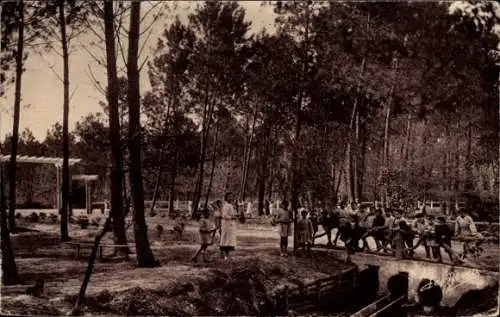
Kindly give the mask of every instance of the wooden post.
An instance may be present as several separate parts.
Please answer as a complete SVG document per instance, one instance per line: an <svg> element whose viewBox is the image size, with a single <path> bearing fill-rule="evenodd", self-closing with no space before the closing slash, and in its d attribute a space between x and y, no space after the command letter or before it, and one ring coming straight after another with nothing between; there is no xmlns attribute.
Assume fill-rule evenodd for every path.
<svg viewBox="0 0 500 317"><path fill-rule="evenodd" d="M56 197L57 195L56 204L57 211L60 212L61 206L61 181L60 168L59 164L55 164L56 170Z"/></svg>
<svg viewBox="0 0 500 317"><path fill-rule="evenodd" d="M88 181L89 180L85 179L85 191L86 211L88 215L91 214L91 203L89 187Z"/></svg>
<svg viewBox="0 0 500 317"><path fill-rule="evenodd" d="M68 191L68 202L67 200L68 206L67 205L68 214L68 219L73 216L73 203L72 205L73 198L72 177L71 168L72 164L70 164L68 170L68 178L69 178L68 182L69 186Z"/></svg>

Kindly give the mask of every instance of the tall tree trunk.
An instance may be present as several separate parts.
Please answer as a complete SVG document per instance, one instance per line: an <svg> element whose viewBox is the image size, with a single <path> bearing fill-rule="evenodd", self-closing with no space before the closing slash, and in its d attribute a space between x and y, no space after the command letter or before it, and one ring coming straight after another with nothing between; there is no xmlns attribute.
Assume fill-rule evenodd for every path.
<svg viewBox="0 0 500 317"><path fill-rule="evenodd" d="M448 188L448 177L449 179L448 170L449 164L448 157L448 153L449 151L445 144L445 149L442 158L443 162L442 171L442 179L443 177L442 186L442 190L446 192L447 192ZM449 141L449 131L448 124L446 124L445 130L445 134L444 136L446 145Z"/></svg>
<svg viewBox="0 0 500 317"><path fill-rule="evenodd" d="M363 128L360 135L361 139L359 160L357 173L358 176L356 185L357 197L358 198L360 202L364 200L364 183L365 165L366 145L367 147L366 140L366 130Z"/></svg>
<svg viewBox="0 0 500 317"><path fill-rule="evenodd" d="M208 187L205 200L204 207L206 209L207 209L212 186L215 169L216 163L216 155L218 139L219 134L220 118L218 118L216 122L216 127L215 136L212 153L212 165L209 180Z"/></svg>
<svg viewBox="0 0 500 317"><path fill-rule="evenodd" d="M403 169L406 171L406 181L407 187L409 186L410 182L411 175L410 168L410 158L411 136L411 123L412 117L411 113L408 113L407 120L406 129L406 133L404 149Z"/></svg>
<svg viewBox="0 0 500 317"><path fill-rule="evenodd" d="M267 199L270 203L272 199L274 179L276 174L276 170L278 170L279 166L276 161L276 159L269 160L270 157L276 158L278 150L278 129L274 129L274 133L273 137L270 141L270 149L268 153L267 166L265 174L268 180L267 191L266 191L264 185L264 191L267 193ZM272 128L269 129L269 135L273 134L272 133ZM263 209L264 198L261 202Z"/></svg>
<svg viewBox="0 0 500 317"><path fill-rule="evenodd" d="M178 164L180 147L179 133L179 123L177 119L177 110L174 114L174 126L173 128L175 136L174 143L174 154L171 172L171 177L169 187L169 215L172 215L174 210L174 205L176 193L175 193L177 173Z"/></svg>
<svg viewBox="0 0 500 317"><path fill-rule="evenodd" d="M336 177L336 173L337 173L335 161L332 158L330 165L330 190L329 192L333 200L335 199L334 195L335 191Z"/></svg>
<svg viewBox="0 0 500 317"><path fill-rule="evenodd" d="M12 233L16 232L15 212L16 204L16 183L17 161L17 157L19 137L20 108L23 67L24 43L24 1L22 0L18 2L19 17L18 24L18 36L16 56L16 68L15 91L13 127L11 143L11 152L9 168L9 213L8 217L9 221L9 228Z"/></svg>
<svg viewBox="0 0 500 317"><path fill-rule="evenodd" d="M352 159L352 143L354 124L358 114L358 97L356 94L353 103L353 109L351 115L349 127L349 133L347 143L344 154L345 154L345 165L344 169L345 181L345 189L347 192L348 200L353 202L354 198L354 187L353 182L354 180L352 166L353 166ZM365 69L366 63L366 57L364 56L361 62L359 73L360 78L363 74ZM366 27L368 32L370 29L370 19L371 15L369 11L367 18L367 23ZM360 82L356 85L360 86Z"/></svg>
<svg viewBox="0 0 500 317"><path fill-rule="evenodd" d="M358 110L358 100L357 95L354 100L349 127L348 137L346 146L345 151L345 165L344 169L345 185L345 189L347 193L348 201L353 202L354 201L353 182L353 163L352 144L354 124L357 116ZM361 64L361 68L360 72L362 73L364 68L365 60L364 58Z"/></svg>
<svg viewBox="0 0 500 317"><path fill-rule="evenodd" d="M343 169L344 168L340 167L337 179L337 183L335 187L334 194L334 198L337 202L339 201L338 197L341 181L343 177Z"/></svg>
<svg viewBox="0 0 500 317"><path fill-rule="evenodd" d="M175 194L176 182L177 175L178 155L179 155L177 150L176 149L174 156L173 164L171 174L171 179L169 187L169 215L172 215L174 210L174 205L176 193Z"/></svg>
<svg viewBox="0 0 500 317"><path fill-rule="evenodd" d="M163 161L165 149L165 141L163 141L167 138L168 132L168 126L167 128L168 122L167 124L170 111L170 105L167 110L166 119L161 136L162 136L162 143L160 147L160 151L159 155L158 166L156 176L155 185L153 193L152 202L150 209L151 214L153 212L156 204L159 191L161 178L163 170Z"/></svg>
<svg viewBox="0 0 500 317"><path fill-rule="evenodd" d="M63 84L64 88L63 107L63 125L62 130L63 138L63 152L62 181L62 201L60 213L61 217L60 225L61 241L69 241L68 224L68 216L69 194L70 181L69 168L69 133L68 129L69 109L69 61L68 46L66 32L65 1L59 1L58 5L59 9L59 19L63 57Z"/></svg>
<svg viewBox="0 0 500 317"><path fill-rule="evenodd" d="M465 189L468 193L469 192L473 189L473 174L472 170L473 166L472 161L472 124L470 123L468 124L467 133L467 150L466 155L465 176Z"/></svg>
<svg viewBox="0 0 500 317"><path fill-rule="evenodd" d="M344 175L345 183L345 189L347 196L348 201L351 202L354 200L353 193L351 190L352 186L351 187L352 181L352 153L351 149L352 145L351 136L350 134L348 137L345 153L345 165L344 169L345 171Z"/></svg>
<svg viewBox="0 0 500 317"><path fill-rule="evenodd" d="M113 2L104 1L104 22L105 34L106 56L107 78L108 83L107 92L107 97L109 112L109 138L111 145L111 207L110 214L113 219L113 232L116 245L127 245L125 222L125 211L122 203L128 199L126 192L123 158L120 120L119 97L119 91L117 75L115 39ZM127 248L119 249L128 254L131 251Z"/></svg>
<svg viewBox="0 0 500 317"><path fill-rule="evenodd" d="M245 155L244 167L242 185L242 191L241 198L240 196L241 201L245 201L246 195L246 191L248 175L249 164L251 156L252 150L252 146L256 121L258 107L256 105L254 110L252 126L250 132L250 136L248 142L248 144Z"/></svg>
<svg viewBox="0 0 500 317"><path fill-rule="evenodd" d="M291 209L293 213L294 226L296 229L297 221L297 214L299 202L299 196L301 188L300 178L299 163L299 153L301 125L302 124L301 115L301 111L303 95L302 87L301 86L296 107L295 120L294 144L292 153L291 164ZM297 248L297 237L296 230L294 229L294 234L293 238L294 244L294 250L298 249Z"/></svg>
<svg viewBox="0 0 500 317"><path fill-rule="evenodd" d="M384 196L386 207L389 202L390 173L390 137L389 133L391 120L392 106L394 92L397 78L398 66L398 59L396 58L394 62L394 66L393 79L389 93L388 100L385 107L384 137L383 144L383 162L382 166L384 183Z"/></svg>
<svg viewBox="0 0 500 317"><path fill-rule="evenodd" d="M268 164L270 152L270 128L271 130L270 123L270 119L267 112L266 115L264 125L264 138L265 136L263 153L261 155L260 165L258 168L258 207L257 205L259 215L264 215L264 204L266 184L268 172Z"/></svg>
<svg viewBox="0 0 500 317"><path fill-rule="evenodd" d="M356 114L355 125L355 138L354 157L352 161L353 165L352 166L353 170L351 188L352 194L353 192L354 201L360 201L358 189L359 185L359 172L360 146L360 113L359 109Z"/></svg>
<svg viewBox="0 0 500 317"><path fill-rule="evenodd" d="M163 170L163 164L164 148L162 144L159 155L159 164L157 169L156 176L155 185L153 193L152 202L150 210L151 214L153 212L156 204L157 199L160 186L161 177Z"/></svg>
<svg viewBox="0 0 500 317"><path fill-rule="evenodd" d="M455 147L455 168L454 187L455 195L456 199L458 199L460 186L459 187L460 181L460 139L458 135L459 135L460 131L460 125L458 121L456 125Z"/></svg>
<svg viewBox="0 0 500 317"><path fill-rule="evenodd" d="M204 170L204 166L206 158L206 152L207 142L210 125L211 118L212 114L212 107L209 103L209 84L207 79L205 90L205 97L203 117L203 124L201 134L201 139L200 160L198 170L198 175L195 190L195 195L193 200L192 209L192 215L197 211L201 196L203 184Z"/></svg>
<svg viewBox="0 0 500 317"><path fill-rule="evenodd" d="M300 75L298 89L299 89L295 112L295 121L294 142L292 150L291 165L291 189L290 187L291 195L291 211L293 212L294 230L293 240L294 244L293 250L296 251L298 246L297 243L297 214L299 201L299 197L301 189L300 172L300 164L299 160L300 152L300 138L302 123L301 118L304 94L304 86L306 73L308 68L307 63L307 57L309 42L310 12L310 7L308 3L305 9L305 13L306 17L305 24L304 40L302 43L302 57L302 67Z"/></svg>
<svg viewBox="0 0 500 317"><path fill-rule="evenodd" d="M144 212L144 192L142 174L141 141L140 108L140 87L138 63L138 58L140 30L140 10L141 2L136 0L131 2L130 25L128 36L129 41L127 67L128 83L129 123L129 148L130 170L129 174L132 198L134 207L134 220L135 224L134 229L138 267L154 267L160 265L155 259L150 246Z"/></svg>
<svg viewBox="0 0 500 317"><path fill-rule="evenodd" d="M345 150L345 165L344 169L345 181L345 187L347 192L348 200L352 202L355 197L354 191L355 185L354 186L353 167L353 153L352 155L353 132L358 115L359 109L359 102L357 94L354 99L352 112L350 120L347 144ZM363 57L360 67L359 71L361 77L363 74L365 69L366 63L366 59L367 58ZM368 16L368 20L371 18ZM367 27L369 30L369 25Z"/></svg>
<svg viewBox="0 0 500 317"><path fill-rule="evenodd" d="M12 285L20 283L20 278L15 260L7 222L7 212L6 199L4 191L4 184L3 163L0 166L0 203L1 239L2 271L3 276L2 281L3 285Z"/></svg>
<svg viewBox="0 0 500 317"><path fill-rule="evenodd" d="M239 200L242 200L243 192L243 185L245 181L245 173L246 161L247 153L249 149L249 130L250 132L249 124L250 120L249 115L246 116L245 125L245 135L244 146L243 161L244 159L243 168L243 172L241 176L240 187Z"/></svg>

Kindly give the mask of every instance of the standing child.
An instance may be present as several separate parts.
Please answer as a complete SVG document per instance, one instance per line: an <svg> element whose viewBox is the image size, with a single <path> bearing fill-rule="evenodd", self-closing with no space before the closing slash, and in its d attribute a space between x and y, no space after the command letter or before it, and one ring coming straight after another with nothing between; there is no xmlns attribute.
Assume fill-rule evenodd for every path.
<svg viewBox="0 0 500 317"><path fill-rule="evenodd" d="M200 244L200 248L197 252L192 259L193 262L197 262L197 257L198 259L199 254L203 252L203 258L204 262L208 262L208 259L206 257L206 250L209 245L213 244L213 233L216 229L214 227L209 221L210 213L208 209L204 209L202 213L202 217L199 222Z"/></svg>
<svg viewBox="0 0 500 317"><path fill-rule="evenodd" d="M370 234L374 239L376 243L377 249L377 251L381 251L385 246L386 236L387 234L385 230L385 223L386 221L382 214L382 210L376 208L375 212L375 216L373 219L372 225L370 230Z"/></svg>
<svg viewBox="0 0 500 317"><path fill-rule="evenodd" d="M428 227L427 244L428 246L431 250L431 258L433 259L437 259L438 257L439 245L436 238L435 229L437 222L434 216L429 214L426 216L424 216L427 221Z"/></svg>
<svg viewBox="0 0 500 317"><path fill-rule="evenodd" d="M309 258L311 255L311 246L313 239L314 231L312 221L307 217L307 211L302 209L301 216L301 220L297 224L297 232L298 248L302 247L304 251L306 251Z"/></svg>
<svg viewBox="0 0 500 317"><path fill-rule="evenodd" d="M218 231L220 235L221 231L221 221L222 217L221 212L222 206L222 202L221 200L217 200L213 205L214 214L213 212L214 217L215 229L216 229L213 234L214 237L216 235L214 234Z"/></svg>
<svg viewBox="0 0 500 317"><path fill-rule="evenodd" d="M482 251L481 245L484 239L481 233L478 233L476 226L472 218L464 208L459 209L459 214L456 219L455 226L455 234L463 243L463 253L461 256L464 260L470 252L474 256L478 256Z"/></svg>
<svg viewBox="0 0 500 317"><path fill-rule="evenodd" d="M435 237L437 245L437 250L435 251L438 262L442 261L441 255L440 248L444 249L452 262L458 262L451 247L451 240L453 234L451 228L447 225L445 217L440 216L437 223L435 227Z"/></svg>
<svg viewBox="0 0 500 317"><path fill-rule="evenodd" d="M315 237L318 231L319 225L319 217L320 213L318 212L318 208L314 208L310 213L309 215L309 219L311 220L313 231L312 246L314 246L314 243Z"/></svg>
<svg viewBox="0 0 500 317"><path fill-rule="evenodd" d="M289 238L292 234L291 226L292 220L290 213L287 209L288 207L288 201L283 201L280 207L277 211L277 213L273 220L273 223L279 225L280 243L280 256L287 257L288 241Z"/></svg>
<svg viewBox="0 0 500 317"><path fill-rule="evenodd" d="M416 215L416 219L413 224L412 227L413 231L418 235L418 239L416 244L412 247L414 251L418 246L423 245L425 249L427 259L431 257L430 250L430 249L428 245L427 240L430 234L430 227L427 220L422 213L420 213Z"/></svg>
<svg viewBox="0 0 500 317"><path fill-rule="evenodd" d="M407 221L403 216L403 211L400 209L396 209L394 221L391 228L392 234L392 244L394 247L394 252L395 256L399 259L403 258L408 255L409 257L413 257L413 234L409 225Z"/></svg>
<svg viewBox="0 0 500 317"><path fill-rule="evenodd" d="M392 230L395 224L395 218L392 209L388 208L386 209L385 210L385 227L383 231L385 232L385 238L383 244L383 251L386 252L388 248L388 245L391 249L391 251L394 251L393 238L393 230Z"/></svg>

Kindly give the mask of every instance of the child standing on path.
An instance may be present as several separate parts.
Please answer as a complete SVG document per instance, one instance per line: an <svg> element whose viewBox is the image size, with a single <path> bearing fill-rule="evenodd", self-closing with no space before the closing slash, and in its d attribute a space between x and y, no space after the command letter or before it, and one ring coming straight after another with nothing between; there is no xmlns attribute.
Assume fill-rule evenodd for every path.
<svg viewBox="0 0 500 317"><path fill-rule="evenodd" d="M292 220L290 213L287 209L288 207L288 202L284 200L278 210L276 215L273 220L273 224L279 225L280 243L280 256L285 257L289 254L287 254L288 243L288 239L292 234L291 226Z"/></svg>
<svg viewBox="0 0 500 317"><path fill-rule="evenodd" d="M298 247L302 247L304 251L306 251L309 258L311 255L311 246L313 239L314 231L312 221L308 218L306 218L307 214L307 210L303 210L301 214L302 218L297 225L298 239Z"/></svg>
<svg viewBox="0 0 500 317"><path fill-rule="evenodd" d="M209 218L210 214L209 210L205 209L203 212L202 217L199 222L200 244L200 248L197 252L192 259L193 262L197 262L197 257L198 259L199 254L203 252L203 258L204 262L208 262L208 259L206 257L206 250L209 245L213 244L213 233L215 232L216 228L209 222Z"/></svg>

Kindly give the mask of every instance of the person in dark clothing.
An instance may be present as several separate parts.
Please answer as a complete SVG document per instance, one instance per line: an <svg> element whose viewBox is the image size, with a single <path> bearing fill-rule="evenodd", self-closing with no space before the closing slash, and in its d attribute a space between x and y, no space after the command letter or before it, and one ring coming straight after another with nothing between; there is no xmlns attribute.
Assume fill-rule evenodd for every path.
<svg viewBox="0 0 500 317"><path fill-rule="evenodd" d="M438 218L438 222L435 226L434 232L435 236L435 240L437 245L434 249L434 257L437 258L438 262L442 262L441 252L440 249L443 248L446 252L452 262L456 262L456 258L453 251L451 247L451 241L453 233L450 227L446 223L446 219L442 216Z"/></svg>
<svg viewBox="0 0 500 317"><path fill-rule="evenodd" d="M317 208L313 208L315 209L312 209L309 215L309 217L311 221L313 227L313 231L312 244L314 247L314 240L319 228L319 217L320 213L318 212Z"/></svg>
<svg viewBox="0 0 500 317"><path fill-rule="evenodd" d="M337 244L336 243L338 238L338 235L335 236L334 243L332 243L331 238L331 234L333 229L339 227L339 215L335 213L332 209L327 206L326 205L322 212L321 219L321 224L327 236L328 241L326 246L330 248Z"/></svg>
<svg viewBox="0 0 500 317"><path fill-rule="evenodd" d="M412 226L412 230L416 233L418 238L417 243L412 247L414 251L418 246L423 245L426 253L426 258L431 258L430 248L428 244L428 240L431 234L432 226L427 220L422 213L416 214L416 218Z"/></svg>
<svg viewBox="0 0 500 317"><path fill-rule="evenodd" d="M382 210L378 209L375 212L375 217L374 217L370 231L370 234L374 239L376 243L377 247L377 251L378 251L382 250L384 245L386 244L385 242L387 234L387 233L385 229L386 222L384 217L382 214Z"/></svg>
<svg viewBox="0 0 500 317"><path fill-rule="evenodd" d="M265 214L266 215L270 215L270 204L268 200L265 200L264 204Z"/></svg>
<svg viewBox="0 0 500 317"><path fill-rule="evenodd" d="M359 251L357 235L354 222L348 218L340 218L339 221L338 231L340 240L344 242L347 253L346 263L351 261L351 254L353 254L357 251Z"/></svg>

